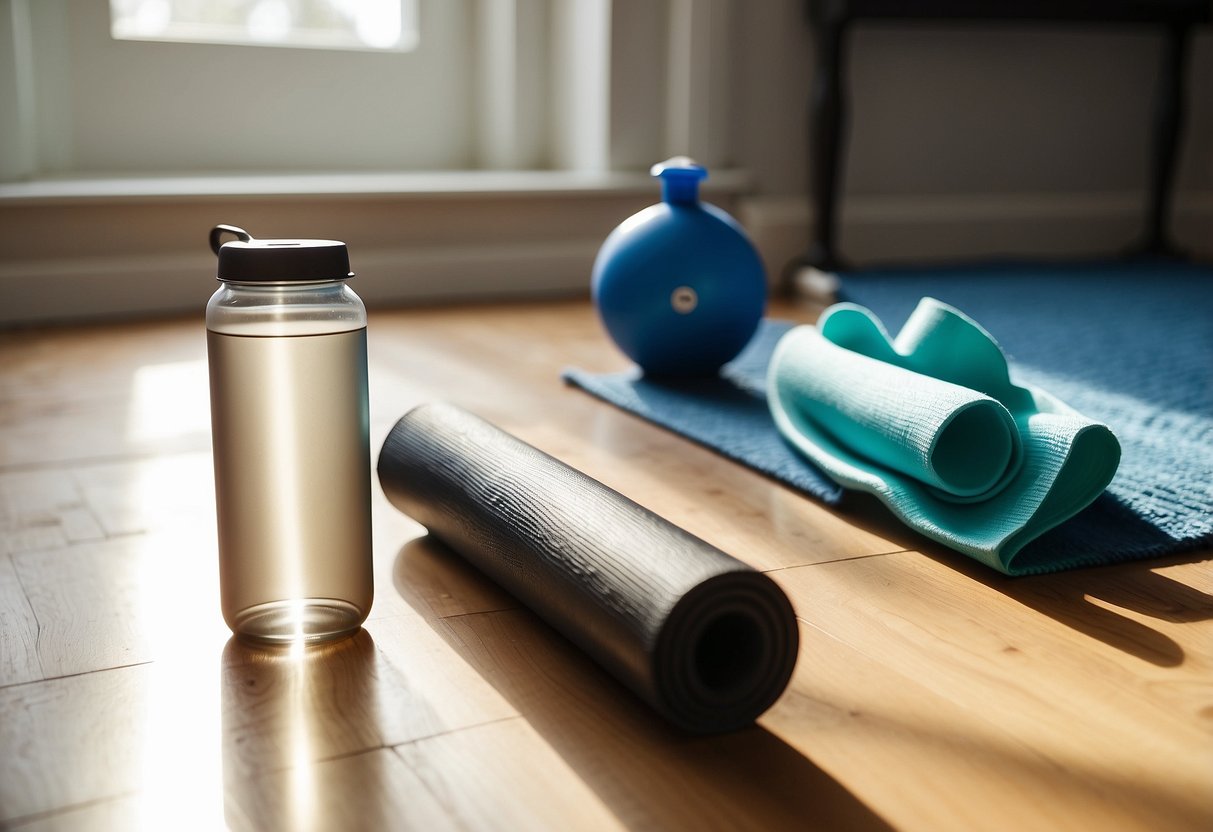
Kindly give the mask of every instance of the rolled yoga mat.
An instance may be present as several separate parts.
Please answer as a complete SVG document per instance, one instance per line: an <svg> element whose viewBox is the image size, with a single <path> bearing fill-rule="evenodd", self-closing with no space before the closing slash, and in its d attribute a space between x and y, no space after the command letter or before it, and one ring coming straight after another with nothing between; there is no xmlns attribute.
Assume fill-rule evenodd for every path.
<svg viewBox="0 0 1213 832"><path fill-rule="evenodd" d="M1107 426L1080 414L1045 391L1012 384L1007 359L991 335L957 309L932 298L923 298L895 339L865 307L843 302L827 309L815 326L800 326L785 334L773 352L768 372L768 402L776 426L787 441L843 486L872 493L909 527L1008 574L1027 574L1051 565L1020 554L1026 545L1087 507L1101 495L1116 472L1122 454L1118 440Z"/></svg>
<svg viewBox="0 0 1213 832"><path fill-rule="evenodd" d="M749 725L781 695L791 676L798 649L798 631L791 603L770 578L656 515L618 493L471 414L448 404L418 406L399 420L385 441L377 464L380 481L389 501L505 588L674 724L693 733L725 732Z"/></svg>

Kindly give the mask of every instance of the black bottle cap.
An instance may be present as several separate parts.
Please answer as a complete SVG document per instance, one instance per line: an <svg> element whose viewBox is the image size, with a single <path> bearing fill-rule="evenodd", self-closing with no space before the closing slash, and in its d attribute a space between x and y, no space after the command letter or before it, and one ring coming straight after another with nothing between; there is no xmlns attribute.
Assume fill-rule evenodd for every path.
<svg viewBox="0 0 1213 832"><path fill-rule="evenodd" d="M255 239L244 230L234 226L218 225L210 233L210 245L218 257L217 278L222 281L246 283L284 283L338 281L352 278L346 243L333 240L305 239ZM220 244L223 234L233 234L239 239Z"/></svg>

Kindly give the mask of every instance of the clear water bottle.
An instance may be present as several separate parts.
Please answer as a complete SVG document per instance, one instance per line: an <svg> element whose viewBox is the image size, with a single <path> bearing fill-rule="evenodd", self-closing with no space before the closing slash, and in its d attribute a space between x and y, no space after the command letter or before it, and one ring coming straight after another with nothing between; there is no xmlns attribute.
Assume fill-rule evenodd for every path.
<svg viewBox="0 0 1213 832"><path fill-rule="evenodd" d="M241 638L274 643L326 641L355 633L369 612L373 597L366 322L365 305L345 282L351 275L346 244L332 240L254 239L242 229L220 225L211 232L211 245L218 257L218 287L206 309L222 611L228 626ZM226 233L238 238L220 245Z"/></svg>

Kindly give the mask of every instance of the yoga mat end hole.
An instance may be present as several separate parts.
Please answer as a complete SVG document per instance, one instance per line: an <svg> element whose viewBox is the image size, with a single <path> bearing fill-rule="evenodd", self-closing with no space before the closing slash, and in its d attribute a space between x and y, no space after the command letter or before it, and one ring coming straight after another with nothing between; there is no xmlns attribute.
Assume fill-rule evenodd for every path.
<svg viewBox="0 0 1213 832"><path fill-rule="evenodd" d="M750 687L761 672L762 635L756 622L749 616L733 612L720 615L706 626L695 645L694 670L697 680L710 694L719 695L738 689Z"/></svg>
<svg viewBox="0 0 1213 832"><path fill-rule="evenodd" d="M1012 433L1015 429L1014 422L1002 406L992 402L980 402L957 414L942 430L932 451L931 465L942 484L958 493L967 496L978 493L993 486L1000 478L1010 464L1014 448Z"/></svg>

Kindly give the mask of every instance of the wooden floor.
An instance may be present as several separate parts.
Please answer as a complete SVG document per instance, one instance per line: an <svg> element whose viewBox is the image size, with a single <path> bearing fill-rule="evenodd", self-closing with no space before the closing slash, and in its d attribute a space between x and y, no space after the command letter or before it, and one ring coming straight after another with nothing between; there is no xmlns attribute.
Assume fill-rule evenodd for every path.
<svg viewBox="0 0 1213 832"><path fill-rule="evenodd" d="M396 418L417 402L446 399L482 415L773 576L790 594L801 623L802 654L787 694L751 729L719 738L689 738L674 732L568 643L395 511L375 488L376 603L363 632L341 643L308 651L260 652L230 639L219 613L204 337L200 319L0 333L0 826L23 830L82 829L621 829L1209 830L1213 828L1213 576L1208 553L1012 581L922 541L862 499L833 511L560 383L561 367L623 368L585 302L377 313L370 323L372 454ZM816 310L776 308L774 314L812 318Z"/></svg>

